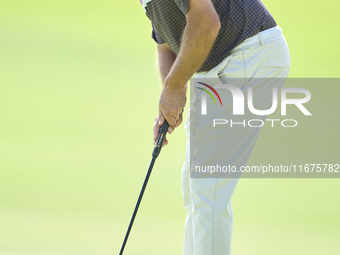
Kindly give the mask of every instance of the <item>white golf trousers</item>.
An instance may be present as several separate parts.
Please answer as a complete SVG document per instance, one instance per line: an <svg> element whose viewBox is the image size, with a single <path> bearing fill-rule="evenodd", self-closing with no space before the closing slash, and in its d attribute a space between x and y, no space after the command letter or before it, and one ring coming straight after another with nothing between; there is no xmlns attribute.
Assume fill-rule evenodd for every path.
<svg viewBox="0 0 340 255"><path fill-rule="evenodd" d="M205 163L226 165L230 164L239 165L246 165L260 131L259 127L250 133L244 134L240 131L234 132L230 129L223 128L223 136L213 136L209 139L199 139L203 131L206 134L213 133L211 122L206 124L199 121L200 115L191 116L194 108L199 108L195 89L191 99L189 113L185 124L185 128L188 139L185 160L182 171L182 186L184 205L187 215L185 223L184 248L183 255L230 255L233 224L233 212L231 206L231 198L239 178L190 178L190 135L199 146L200 141L206 143L202 146L202 151L198 150L199 159ZM281 78L285 79L288 75L290 67L289 49L283 35L281 28L277 26L262 32L246 40L240 45L224 60L216 67L208 72L195 74L194 79L203 79L217 78L226 85L229 79L241 78L238 86L243 90L249 86L261 87L261 81L253 78ZM270 105L272 98L270 88L264 88L262 97L263 105ZM232 117L232 107L222 115L227 119ZM220 93L223 104L230 99L225 94ZM209 107L210 112L219 107Z"/></svg>

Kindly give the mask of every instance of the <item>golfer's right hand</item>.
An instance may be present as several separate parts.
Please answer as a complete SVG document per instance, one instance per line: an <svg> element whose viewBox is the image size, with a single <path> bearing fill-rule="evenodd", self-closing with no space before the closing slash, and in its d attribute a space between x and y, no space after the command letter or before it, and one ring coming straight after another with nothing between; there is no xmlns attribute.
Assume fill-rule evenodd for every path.
<svg viewBox="0 0 340 255"><path fill-rule="evenodd" d="M154 144L158 136L160 128L163 124L166 118L169 125L168 134L172 134L175 129L176 128L181 125L183 118L182 114L186 103L186 87L180 89L173 86L169 85L169 82L165 82L160 98L159 103L159 115L155 118L154 131ZM167 138L162 145L167 145L168 143Z"/></svg>

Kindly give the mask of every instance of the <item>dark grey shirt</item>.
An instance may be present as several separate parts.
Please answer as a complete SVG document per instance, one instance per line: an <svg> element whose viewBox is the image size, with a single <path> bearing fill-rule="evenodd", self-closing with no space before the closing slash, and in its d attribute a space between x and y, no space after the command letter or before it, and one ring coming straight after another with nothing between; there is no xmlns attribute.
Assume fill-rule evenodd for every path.
<svg viewBox="0 0 340 255"><path fill-rule="evenodd" d="M262 31L276 26L276 22L264 5L260 0L212 0L221 22L221 28L219 34L211 51L205 62L198 71L208 71L219 64L223 59L229 55L231 51L246 39ZM186 14L188 10L189 0L140 0L142 4L147 16L151 20L153 29L152 34L153 39L159 44L166 43L177 53L179 52L182 37L186 22Z"/></svg>

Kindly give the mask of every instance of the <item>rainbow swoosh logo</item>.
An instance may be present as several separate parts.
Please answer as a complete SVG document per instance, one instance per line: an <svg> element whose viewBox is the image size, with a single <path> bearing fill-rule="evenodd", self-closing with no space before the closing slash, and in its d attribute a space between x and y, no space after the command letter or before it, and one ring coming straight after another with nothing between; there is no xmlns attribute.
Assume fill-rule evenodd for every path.
<svg viewBox="0 0 340 255"><path fill-rule="evenodd" d="M222 102L220 97L216 90L214 88L207 84L200 82L196 82L198 83L205 86L211 90L217 97L222 107ZM216 101L214 97L211 92L204 88L199 87L195 87L197 88L204 91L208 94L210 95L210 96L213 100L215 104L216 105L217 105Z"/></svg>

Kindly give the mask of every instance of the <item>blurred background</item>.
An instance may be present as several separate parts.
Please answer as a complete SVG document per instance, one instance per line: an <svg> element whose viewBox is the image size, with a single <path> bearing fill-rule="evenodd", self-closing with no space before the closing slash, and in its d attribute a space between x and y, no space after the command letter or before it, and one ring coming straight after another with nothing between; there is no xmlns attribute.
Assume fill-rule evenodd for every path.
<svg viewBox="0 0 340 255"><path fill-rule="evenodd" d="M96 0L48 0L1 0L0 17L0 249L0 255L78 255L118 254L138 195L151 158L152 144L152 125L157 112L158 97L161 90L155 66L155 44L151 38L150 24L138 0ZM340 179L241 179L233 198L234 218L233 255L338 254L340 247ZM183 126L169 137L169 144L157 161L124 254L182 254L185 212L182 205L180 178L186 141ZM328 78L339 77L340 66L339 2L332 0L317 1L313 0L264 0L265 4L283 29L291 51L292 65L290 77ZM262 134L250 162L256 162L256 157L266 157L263 152L270 137ZM336 101L339 87L329 92ZM320 158L328 153L326 148L319 148ZM337 146L331 155L340 155ZM324 131L311 133L312 139ZM337 128L339 117L333 116ZM325 105L330 99L324 95ZM285 137L275 137L284 141Z"/></svg>

